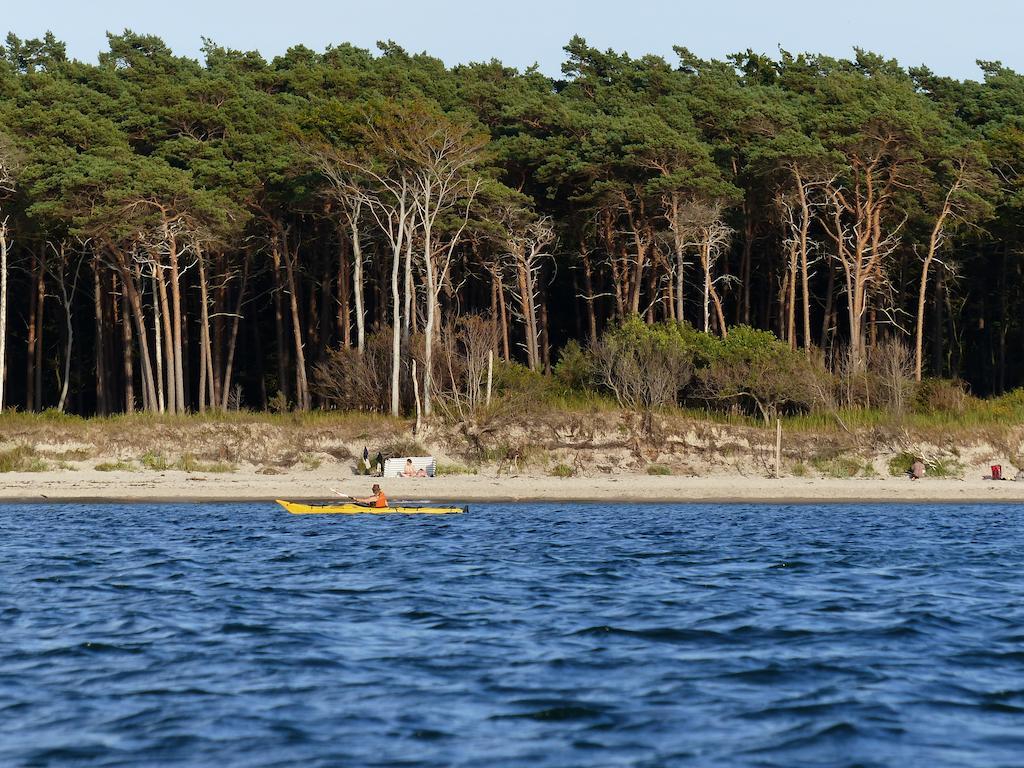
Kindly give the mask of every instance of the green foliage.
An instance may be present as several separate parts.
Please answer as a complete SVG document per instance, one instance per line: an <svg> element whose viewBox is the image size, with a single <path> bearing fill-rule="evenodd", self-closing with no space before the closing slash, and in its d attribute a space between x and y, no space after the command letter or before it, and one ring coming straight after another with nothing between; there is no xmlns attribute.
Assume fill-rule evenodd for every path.
<svg viewBox="0 0 1024 768"><path fill-rule="evenodd" d="M203 462L191 453L186 452L180 456L178 460L170 468L189 473L227 473L236 471L237 467L233 463L219 461L217 462Z"/></svg>
<svg viewBox="0 0 1024 768"><path fill-rule="evenodd" d="M817 471L825 477L836 478L851 478L859 476L871 477L877 474L871 463L855 457L845 456L835 456L833 457L818 457L812 460L812 464Z"/></svg>
<svg viewBox="0 0 1024 768"><path fill-rule="evenodd" d="M916 411L923 413L934 413L963 414L971 404L971 398L962 381L930 378L922 380L916 391L914 407Z"/></svg>
<svg viewBox="0 0 1024 768"><path fill-rule="evenodd" d="M452 464L439 462L436 467L435 472L436 476L476 475L479 471L475 468L460 464Z"/></svg>
<svg viewBox="0 0 1024 768"><path fill-rule="evenodd" d="M646 474L653 476L667 476L673 474L671 468L661 464L652 464L647 467Z"/></svg>
<svg viewBox="0 0 1024 768"><path fill-rule="evenodd" d="M593 356L588 354L575 339L571 339L562 350L554 370L554 375L557 382L568 391L582 391L590 389L595 386L598 373L595 367Z"/></svg>
<svg viewBox="0 0 1024 768"><path fill-rule="evenodd" d="M559 463L552 468L549 474L554 477L567 478L574 476L575 472L572 467L563 463Z"/></svg>
<svg viewBox="0 0 1024 768"><path fill-rule="evenodd" d="M591 352L593 364L603 386L614 395L621 406L632 410L648 412L654 409L677 403L681 392L690 383L696 362L701 356L705 343L699 334L695 334L686 326L670 323L651 325L634 316L607 332Z"/></svg>
<svg viewBox="0 0 1024 768"><path fill-rule="evenodd" d="M394 457L401 457L424 456L430 455L430 451L420 442L414 438L397 438L387 443L379 449L385 458ZM371 462L375 455L371 448Z"/></svg>
<svg viewBox="0 0 1024 768"><path fill-rule="evenodd" d="M30 446L22 445L15 445L14 447L0 451L0 473L13 472L41 472L50 469L48 465Z"/></svg>
<svg viewBox="0 0 1024 768"><path fill-rule="evenodd" d="M139 459L140 464L146 469L156 471L164 471L170 469L171 465L162 454L150 451L142 455Z"/></svg>
<svg viewBox="0 0 1024 768"><path fill-rule="evenodd" d="M888 471L891 476L903 476L909 474L912 465L919 457L907 452L902 452L890 458L888 462Z"/></svg>
<svg viewBox="0 0 1024 768"><path fill-rule="evenodd" d="M95 470L103 472L122 471L126 471L133 472L137 471L137 467L130 462L119 459L115 461L102 462L94 466Z"/></svg>
<svg viewBox="0 0 1024 768"><path fill-rule="evenodd" d="M803 353L791 349L769 332L756 330L746 326L737 326L730 330L728 336L711 346L707 367L700 372L700 394L712 401L735 401L752 403L767 423L784 406L806 412L823 401L823 393L828 390L827 374L810 362Z"/></svg>

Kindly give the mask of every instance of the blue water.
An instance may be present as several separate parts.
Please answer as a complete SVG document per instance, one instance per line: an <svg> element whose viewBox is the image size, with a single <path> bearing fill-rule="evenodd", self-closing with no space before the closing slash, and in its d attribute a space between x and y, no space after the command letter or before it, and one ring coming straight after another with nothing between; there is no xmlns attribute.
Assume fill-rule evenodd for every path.
<svg viewBox="0 0 1024 768"><path fill-rule="evenodd" d="M7 766L682 766L1021 766L1024 756L1024 508L1004 506L727 506L477 505L468 515L441 517L294 517L271 505L100 505L0 506L0 765Z"/></svg>

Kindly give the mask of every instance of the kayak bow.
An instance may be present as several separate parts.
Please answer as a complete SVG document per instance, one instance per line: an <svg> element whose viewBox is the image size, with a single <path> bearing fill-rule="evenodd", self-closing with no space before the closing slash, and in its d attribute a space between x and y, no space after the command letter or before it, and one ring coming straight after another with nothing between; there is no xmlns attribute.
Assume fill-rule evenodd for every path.
<svg viewBox="0 0 1024 768"><path fill-rule="evenodd" d="M275 501L292 514L445 514L462 513L468 511L468 507L395 506L379 508L350 503L310 504L304 504L279 499Z"/></svg>

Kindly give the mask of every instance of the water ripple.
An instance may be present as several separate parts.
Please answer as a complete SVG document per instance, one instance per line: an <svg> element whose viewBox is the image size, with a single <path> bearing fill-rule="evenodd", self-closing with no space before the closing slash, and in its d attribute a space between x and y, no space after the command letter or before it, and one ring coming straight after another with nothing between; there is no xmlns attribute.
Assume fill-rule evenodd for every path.
<svg viewBox="0 0 1024 768"><path fill-rule="evenodd" d="M23 766L535 766L1017 766L1024 750L1024 518L1019 507L548 505L483 505L453 519L290 517L271 505L12 505L0 507L0 765Z"/></svg>

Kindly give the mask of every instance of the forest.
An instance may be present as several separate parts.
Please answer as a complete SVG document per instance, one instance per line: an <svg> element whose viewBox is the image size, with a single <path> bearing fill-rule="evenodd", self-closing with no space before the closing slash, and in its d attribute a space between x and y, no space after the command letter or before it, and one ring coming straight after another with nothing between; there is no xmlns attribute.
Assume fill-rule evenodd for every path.
<svg viewBox="0 0 1024 768"><path fill-rule="evenodd" d="M787 403L810 409L824 397L855 403L858 375L926 383L950 379L979 397L1000 394L1024 384L1024 279L1024 77L996 62L979 62L981 80L955 80L858 49L850 59L782 51L771 57L750 51L707 61L678 46L674 60L597 50L577 36L567 44L560 78L495 62L452 66L385 42L374 52L343 44L318 52L298 44L274 60L205 42L202 61L176 55L157 37L124 31L91 64L69 59L60 40L5 38L0 62L0 407L82 414L353 408L430 416L438 407L474 407L494 379L508 387L530 376L609 391L624 405L652 406L673 400L700 368L702 385L687 394L710 403L752 395L761 414Z"/></svg>

